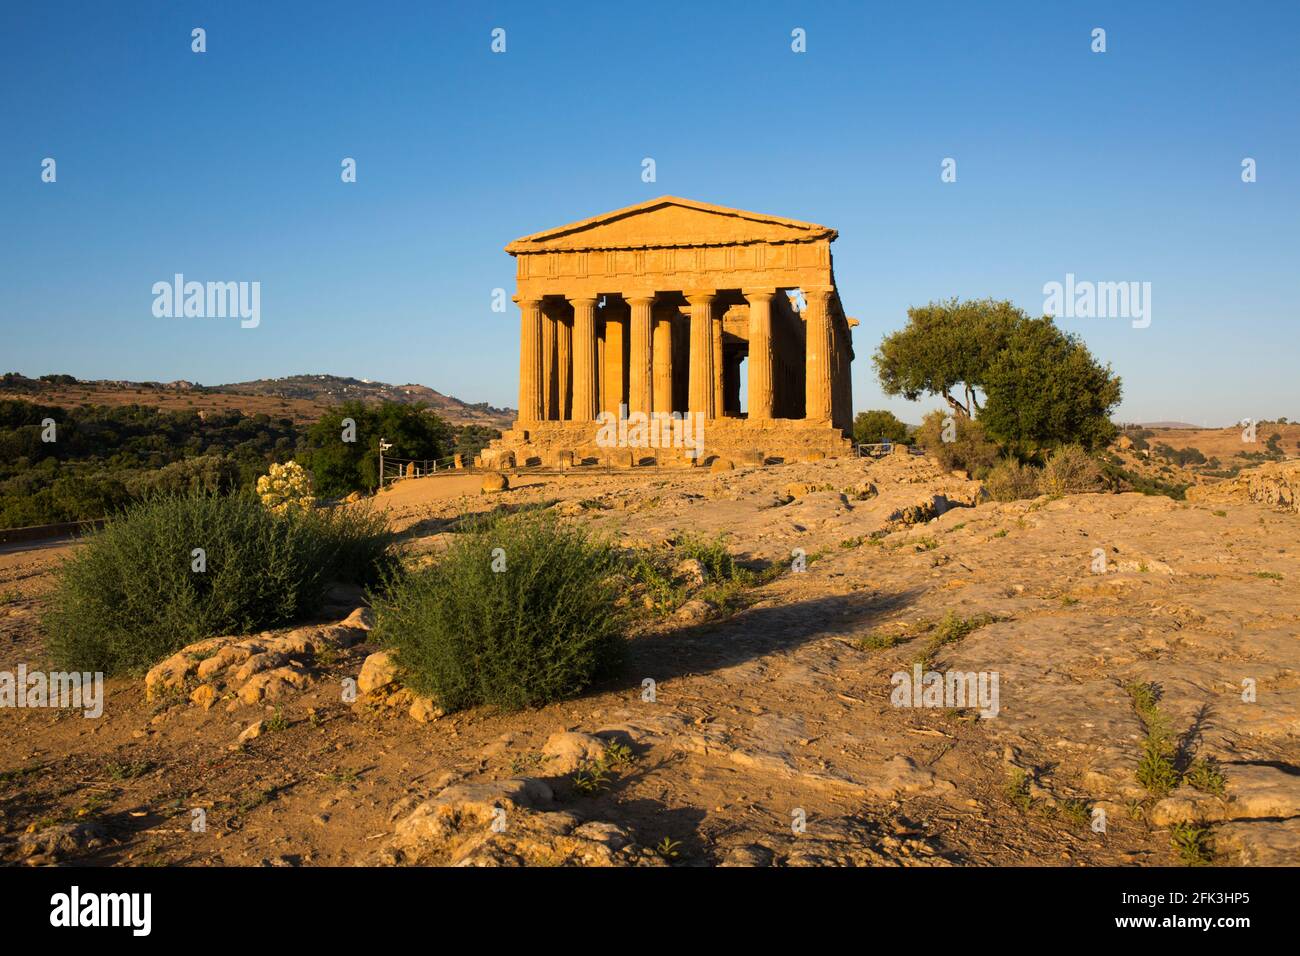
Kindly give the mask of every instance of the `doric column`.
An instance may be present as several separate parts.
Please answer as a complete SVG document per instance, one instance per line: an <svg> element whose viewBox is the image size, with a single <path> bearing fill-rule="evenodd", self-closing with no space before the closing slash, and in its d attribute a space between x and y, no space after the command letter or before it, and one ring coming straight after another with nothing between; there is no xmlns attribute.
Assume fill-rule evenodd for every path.
<svg viewBox="0 0 1300 956"><path fill-rule="evenodd" d="M848 353L846 338L842 331L840 321L835 321L834 326L834 352L835 356L834 371L834 395L835 417L837 426L843 429L850 429L852 416L851 404L847 387L849 370Z"/></svg>
<svg viewBox="0 0 1300 956"><path fill-rule="evenodd" d="M573 367L573 394L571 418L575 421L593 421L597 414L597 342L595 324L595 297L577 297L569 300L574 310L572 337Z"/></svg>
<svg viewBox="0 0 1300 956"><path fill-rule="evenodd" d="M841 376L841 382L843 395L844 417L844 427L851 432L854 416L852 377L852 348L851 327L846 319L845 330L841 342L842 367Z"/></svg>
<svg viewBox="0 0 1300 956"><path fill-rule="evenodd" d="M595 367L595 388L598 411L607 410L606 393L608 381L608 375L606 369L606 337L608 329L607 323L599 320L600 310L598 310L596 326L597 330L597 349Z"/></svg>
<svg viewBox="0 0 1300 956"><path fill-rule="evenodd" d="M771 304L775 290L744 290L743 293L749 305L748 403L748 415L750 420L774 418L774 382Z"/></svg>
<svg viewBox="0 0 1300 956"><path fill-rule="evenodd" d="M831 355L830 359L831 383L831 418L832 424L838 427L840 423L841 409L840 374L840 351L834 314L832 310L829 320L831 331Z"/></svg>
<svg viewBox="0 0 1300 956"><path fill-rule="evenodd" d="M723 350L723 319L721 315L715 315L712 324L712 342L714 381L714 400L715 416L720 417L726 417L725 384L724 386L725 368Z"/></svg>
<svg viewBox="0 0 1300 956"><path fill-rule="evenodd" d="M524 423L535 423L543 418L542 365L542 319L540 299L520 299L519 304L521 311L521 348L519 394L519 422Z"/></svg>
<svg viewBox="0 0 1300 956"><path fill-rule="evenodd" d="M831 289L805 289L806 364L805 371L805 420L830 423L832 412L832 332L829 308Z"/></svg>
<svg viewBox="0 0 1300 956"><path fill-rule="evenodd" d="M673 401L673 324L671 319L665 316L660 318L654 325L653 336L653 385L652 389L653 411L657 413L671 414L674 408Z"/></svg>
<svg viewBox="0 0 1300 956"><path fill-rule="evenodd" d="M638 411L649 413L654 409L653 397L654 393L652 327L652 312L654 300L652 296L631 296L628 301L631 308L628 381L629 411Z"/></svg>
<svg viewBox="0 0 1300 956"><path fill-rule="evenodd" d="M543 420L554 420L560 417L557 413L558 400L557 359L557 320L543 308L542 317L542 370Z"/></svg>
<svg viewBox="0 0 1300 956"><path fill-rule="evenodd" d="M572 325L569 321L556 317L557 345L557 420L569 420L572 416Z"/></svg>
<svg viewBox="0 0 1300 956"><path fill-rule="evenodd" d="M688 293L686 297L690 305L689 382L688 410L692 413L702 413L707 420L716 416L715 392L717 371L714 362L713 323L712 312L716 295L712 292Z"/></svg>
<svg viewBox="0 0 1300 956"><path fill-rule="evenodd" d="M617 308L611 303L603 310L606 314L604 359L602 367L604 385L602 389L603 401L603 408L618 416L624 390L626 372L624 364L624 341L626 334L626 325L622 318L612 314Z"/></svg>

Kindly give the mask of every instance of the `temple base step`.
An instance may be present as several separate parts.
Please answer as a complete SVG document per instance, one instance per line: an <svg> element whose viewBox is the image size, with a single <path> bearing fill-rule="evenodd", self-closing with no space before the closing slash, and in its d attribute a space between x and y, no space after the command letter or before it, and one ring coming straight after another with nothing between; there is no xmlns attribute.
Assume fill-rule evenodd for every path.
<svg viewBox="0 0 1300 956"><path fill-rule="evenodd" d="M679 420L650 424L627 422L518 422L484 449L475 463L487 468L539 466L561 468L591 464L631 467L649 465L690 467L723 458L739 465L779 461L803 461L852 455L852 444L842 430L826 422L789 419L752 420L741 418L720 418L701 421Z"/></svg>

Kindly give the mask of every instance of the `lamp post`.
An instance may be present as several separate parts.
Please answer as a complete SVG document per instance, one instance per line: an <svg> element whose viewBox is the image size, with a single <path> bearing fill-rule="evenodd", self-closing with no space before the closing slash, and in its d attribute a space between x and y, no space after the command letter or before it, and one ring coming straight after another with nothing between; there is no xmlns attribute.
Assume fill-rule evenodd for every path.
<svg viewBox="0 0 1300 956"><path fill-rule="evenodd" d="M379 441L379 489L382 490L384 479L384 452L392 448L392 444L387 442L381 437Z"/></svg>

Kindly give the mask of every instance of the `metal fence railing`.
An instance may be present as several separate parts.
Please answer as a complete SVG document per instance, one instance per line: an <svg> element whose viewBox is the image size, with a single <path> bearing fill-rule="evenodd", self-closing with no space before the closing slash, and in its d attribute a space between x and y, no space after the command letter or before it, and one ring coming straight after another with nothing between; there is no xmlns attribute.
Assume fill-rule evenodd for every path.
<svg viewBox="0 0 1300 956"><path fill-rule="evenodd" d="M457 468L457 460L462 457L457 455L436 459L403 459L386 456L381 450L379 458L379 484L381 489L386 482L412 477L424 477L461 471L474 470L463 466Z"/></svg>
<svg viewBox="0 0 1300 956"><path fill-rule="evenodd" d="M881 457L893 453L894 443L890 442L881 442L877 443L861 443L856 446L858 457Z"/></svg>

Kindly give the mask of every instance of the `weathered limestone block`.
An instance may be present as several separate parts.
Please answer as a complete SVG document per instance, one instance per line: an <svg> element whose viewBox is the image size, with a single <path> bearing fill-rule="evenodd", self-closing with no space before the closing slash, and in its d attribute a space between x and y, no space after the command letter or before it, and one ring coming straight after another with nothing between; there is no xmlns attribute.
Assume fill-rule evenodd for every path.
<svg viewBox="0 0 1300 956"><path fill-rule="evenodd" d="M589 734L571 732L560 732L551 735L544 744L541 753L546 758L545 769L548 774L560 775L572 773L587 763L601 760L608 748L607 742Z"/></svg>
<svg viewBox="0 0 1300 956"><path fill-rule="evenodd" d="M245 662L253 655L262 651L262 646L252 642L241 642L223 647L215 654L201 661L196 670L197 675L200 680L208 680L231 666Z"/></svg>
<svg viewBox="0 0 1300 956"><path fill-rule="evenodd" d="M494 448L490 446L482 450L479 459L482 467L490 469L507 469L515 467L515 452L508 448Z"/></svg>
<svg viewBox="0 0 1300 956"><path fill-rule="evenodd" d="M390 840L378 853L376 862L387 865L519 866L666 866L652 850L638 846L624 829L602 821L581 821L575 814L550 810L554 793L542 780L516 777L510 780L475 783L453 783L400 819Z"/></svg>
<svg viewBox="0 0 1300 956"><path fill-rule="evenodd" d="M381 651L368 656L363 663L357 682L357 688L363 694L371 694L395 682L397 678L398 670L395 658L391 652Z"/></svg>
<svg viewBox="0 0 1300 956"><path fill-rule="evenodd" d="M289 661L288 655L278 651L268 651L263 653L250 656L234 673L233 680L238 683L244 683L257 673L286 665Z"/></svg>
<svg viewBox="0 0 1300 956"><path fill-rule="evenodd" d="M305 689L311 681L300 664L294 662L289 665L259 672L250 678L239 690L238 697L243 704L254 704L267 700L278 700L290 695L291 692Z"/></svg>
<svg viewBox="0 0 1300 956"><path fill-rule="evenodd" d="M204 710L208 710L212 707L216 700L217 695L216 690L211 684L202 684L194 689L190 696L190 701Z"/></svg>
<svg viewBox="0 0 1300 956"><path fill-rule="evenodd" d="M201 662L227 643L239 640L233 637L219 637L205 640L192 644L156 665L147 672L145 680L147 698L151 700L167 689L180 688L186 679L195 674Z"/></svg>
<svg viewBox="0 0 1300 956"><path fill-rule="evenodd" d="M1238 503L1251 501L1293 513L1300 512L1300 458L1287 461L1269 463L1245 470L1233 478L1215 484L1194 486L1186 491L1187 500L1202 503Z"/></svg>
<svg viewBox="0 0 1300 956"><path fill-rule="evenodd" d="M361 631L369 631L374 625L374 612L369 608L357 608L338 625L325 629L326 632L331 632L335 628L353 629Z"/></svg>
<svg viewBox="0 0 1300 956"><path fill-rule="evenodd" d="M426 723L436 720L444 715L444 711L430 698L413 695L413 699L408 712L409 716L420 723Z"/></svg>
<svg viewBox="0 0 1300 956"><path fill-rule="evenodd" d="M208 710L222 694L231 693L242 703L255 703L307 688L312 679L310 669L319 650L326 648L345 649L362 641L373 622L373 612L366 608L357 608L342 622L326 626L308 625L277 635L266 633L251 637L231 636L207 639L188 646L155 666L145 675L146 697L152 701L170 690L178 690L194 679L200 683L190 694L191 703Z"/></svg>

